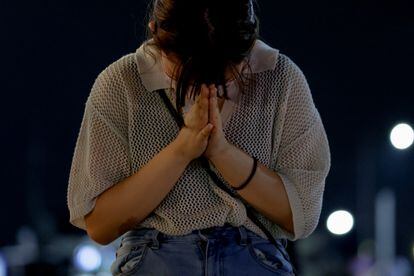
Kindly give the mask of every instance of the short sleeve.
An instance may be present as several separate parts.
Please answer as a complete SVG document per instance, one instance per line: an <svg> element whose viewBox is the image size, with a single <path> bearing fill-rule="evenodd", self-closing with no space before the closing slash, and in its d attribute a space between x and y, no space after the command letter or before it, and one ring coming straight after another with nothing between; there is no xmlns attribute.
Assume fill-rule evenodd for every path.
<svg viewBox="0 0 414 276"><path fill-rule="evenodd" d="M79 228L86 230L84 216L93 210L98 195L130 175L130 154L126 132L127 124L127 117L125 107L122 98L122 88L120 79L117 79L112 66L100 74L94 84L85 106L84 112L73 155L69 178L67 193L67 202L71 224Z"/></svg>
<svg viewBox="0 0 414 276"><path fill-rule="evenodd" d="M289 84L287 85L285 113L280 141L276 159L275 170L281 178L287 193L293 216L294 231L294 235L282 229L281 230L289 240L295 240L309 236L315 229L318 223L321 211L326 177L330 169L330 165L331 159L329 145L326 132L320 115L314 103L309 86L303 72L299 69L297 65L286 56L282 56L285 60L287 73L289 76Z"/></svg>

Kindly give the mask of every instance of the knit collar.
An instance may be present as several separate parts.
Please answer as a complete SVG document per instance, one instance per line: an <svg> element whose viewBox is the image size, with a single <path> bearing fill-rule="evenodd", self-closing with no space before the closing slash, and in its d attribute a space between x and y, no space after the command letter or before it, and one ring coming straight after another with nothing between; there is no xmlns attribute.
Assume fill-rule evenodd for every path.
<svg viewBox="0 0 414 276"><path fill-rule="evenodd" d="M150 51L157 57L155 63L153 58L143 51L144 43L135 51L136 61L141 80L145 88L149 91L154 91L160 89L166 89L170 87L171 78L165 73L160 62L159 53L152 47L146 47ZM277 59L279 53L278 49L273 48L261 40L257 38L250 54L250 65L253 73L257 73L268 70L271 70L275 68Z"/></svg>

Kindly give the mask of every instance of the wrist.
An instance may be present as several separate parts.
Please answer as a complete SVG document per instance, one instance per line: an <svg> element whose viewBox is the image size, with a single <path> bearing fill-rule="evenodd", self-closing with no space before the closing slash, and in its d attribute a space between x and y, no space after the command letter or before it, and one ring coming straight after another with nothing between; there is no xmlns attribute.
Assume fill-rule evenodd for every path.
<svg viewBox="0 0 414 276"><path fill-rule="evenodd" d="M191 162L193 158L192 158L186 154L181 145L182 144L179 144L180 141L176 139L177 140L172 141L168 146L170 149L173 155L181 162L189 163Z"/></svg>
<svg viewBox="0 0 414 276"><path fill-rule="evenodd" d="M242 183L235 187L236 186L231 185L233 189L238 190L236 191L244 189L251 181L251 180L255 174L257 170L258 162L257 158L253 156L252 159L253 161L252 168L249 175L246 180Z"/></svg>
<svg viewBox="0 0 414 276"><path fill-rule="evenodd" d="M206 157L214 164L216 164L220 158L226 158L226 155L231 153L231 152L234 148L234 147L231 143L227 142L221 147L222 148L216 150L212 155Z"/></svg>

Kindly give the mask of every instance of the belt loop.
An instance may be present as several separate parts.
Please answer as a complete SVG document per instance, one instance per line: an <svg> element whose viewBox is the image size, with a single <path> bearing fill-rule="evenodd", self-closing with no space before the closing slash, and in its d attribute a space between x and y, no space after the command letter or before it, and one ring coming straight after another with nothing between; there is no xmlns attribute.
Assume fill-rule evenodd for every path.
<svg viewBox="0 0 414 276"><path fill-rule="evenodd" d="M152 232L151 231L151 236L152 242L150 246L153 249L159 249L159 243L158 236L160 232L160 231L154 228Z"/></svg>
<svg viewBox="0 0 414 276"><path fill-rule="evenodd" d="M288 248L287 247L288 242L286 238L282 238L281 241L282 239L282 243L284 247L284 248Z"/></svg>
<svg viewBox="0 0 414 276"><path fill-rule="evenodd" d="M248 242L247 237L247 233L243 225L239 226L238 228L240 235L240 245L244 246L247 245Z"/></svg>
<svg viewBox="0 0 414 276"><path fill-rule="evenodd" d="M200 229L197 229L196 232L199 236L199 238L200 236L202 240L206 242L208 241L208 238L204 235L202 233Z"/></svg>

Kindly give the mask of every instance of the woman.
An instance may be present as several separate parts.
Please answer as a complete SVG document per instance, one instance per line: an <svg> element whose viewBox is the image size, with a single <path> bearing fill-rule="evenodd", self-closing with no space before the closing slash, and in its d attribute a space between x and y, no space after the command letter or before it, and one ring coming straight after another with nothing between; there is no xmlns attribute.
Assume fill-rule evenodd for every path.
<svg viewBox="0 0 414 276"><path fill-rule="evenodd" d="M115 275L280 275L295 275L286 248L287 239L293 241L309 236L317 226L321 209L326 176L330 168L330 150L325 130L302 71L286 56L259 39L257 17L251 0L202 1L178 0L154 0L149 13L148 38L135 52L126 55L111 64L101 72L95 81L85 105L85 110L74 153L68 187L68 204L71 223L87 232L91 239L104 245L122 236L111 271ZM227 188L221 189L202 165L201 158L206 158L210 167ZM184 118L184 126L177 125L169 104ZM259 220L254 222L247 214L248 206ZM276 244L271 243L266 232L276 240Z"/></svg>

